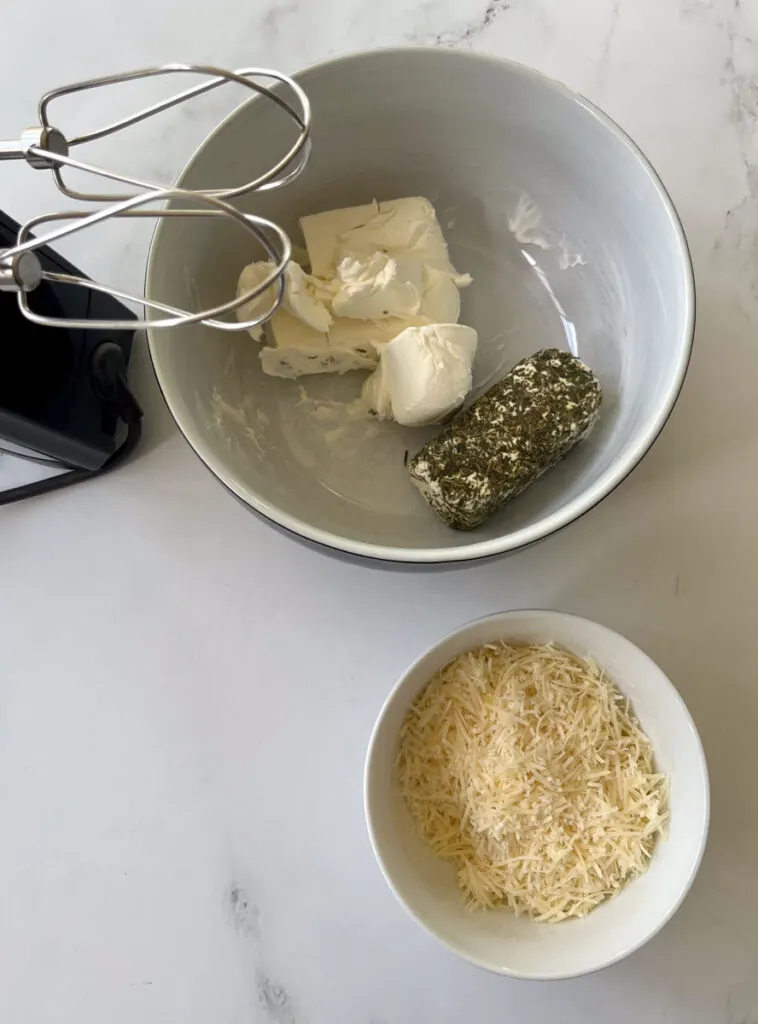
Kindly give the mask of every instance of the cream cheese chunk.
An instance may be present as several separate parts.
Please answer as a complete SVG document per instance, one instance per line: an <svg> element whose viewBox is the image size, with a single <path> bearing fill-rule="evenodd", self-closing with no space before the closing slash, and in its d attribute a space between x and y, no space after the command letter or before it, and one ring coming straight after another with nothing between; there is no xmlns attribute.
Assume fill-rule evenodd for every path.
<svg viewBox="0 0 758 1024"><path fill-rule="evenodd" d="M440 422L457 410L472 387L472 368L477 346L477 332L472 328L457 324L431 324L408 328L380 349L379 367L364 384L362 396L367 405L382 419L393 419L404 426L418 426Z"/></svg>
<svg viewBox="0 0 758 1024"><path fill-rule="evenodd" d="M353 370L373 370L378 365L380 348L408 327L408 319L389 318L377 321L364 321L336 319L327 333L319 332L304 324L285 310L279 310L270 322L269 331L272 344L261 349L261 361L264 372L273 376L295 378L306 375L326 373L344 373ZM425 324L421 318L410 318L412 323Z"/></svg>
<svg viewBox="0 0 758 1024"><path fill-rule="evenodd" d="M412 257L427 267L448 273L463 286L471 280L467 275L460 275L451 264L447 245L432 204L424 197L409 197L321 213L301 218L300 222L311 264L311 274L327 279L335 277L340 260L347 254L364 260L381 251L392 257Z"/></svg>
<svg viewBox="0 0 758 1024"><path fill-rule="evenodd" d="M290 261L285 268L284 279L284 292L280 309L286 311L316 331L327 332L334 321L328 305L332 297L332 289L328 284L304 272L298 264ZM247 265L240 274L237 291L237 297L264 282L274 269L274 264L267 261L260 261ZM237 309L237 320L248 320L262 315L272 306L277 293L275 284L256 298ZM255 340L262 340L262 324L248 330Z"/></svg>
<svg viewBox="0 0 758 1024"><path fill-rule="evenodd" d="M381 319L393 316L411 316L420 314L422 304L424 268L417 260L392 257L383 252L376 252L366 260L350 255L343 257L337 268L337 286L332 305L335 316L359 319Z"/></svg>
<svg viewBox="0 0 758 1024"><path fill-rule="evenodd" d="M280 308L268 322L260 358L265 374L290 378L313 374L373 371L363 388L363 399L378 417L411 426L440 421L461 405L472 383L471 368L478 338L474 329L458 326L461 308L459 290L471 282L470 275L460 274L452 265L446 241L431 202L422 197L410 197L322 212L301 219L310 272L291 260L284 273L284 291ZM239 280L238 295L263 282L273 269L271 262L261 261L244 268ZM238 311L240 321L264 315L270 309L277 293L274 285ZM259 325L249 331L258 341L264 338Z"/></svg>

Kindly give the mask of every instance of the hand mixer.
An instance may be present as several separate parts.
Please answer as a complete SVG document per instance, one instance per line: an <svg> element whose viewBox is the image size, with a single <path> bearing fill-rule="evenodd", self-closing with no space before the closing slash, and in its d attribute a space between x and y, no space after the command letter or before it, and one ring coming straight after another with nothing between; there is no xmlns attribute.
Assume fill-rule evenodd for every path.
<svg viewBox="0 0 758 1024"><path fill-rule="evenodd" d="M200 322L224 331L245 330L263 323L273 315L283 298L283 272L291 256L291 242L280 226L262 217L235 209L229 201L251 193L279 188L294 180L305 167L310 153L311 110L307 96L294 80L274 70L248 67L235 71L199 64L168 64L82 81L50 91L43 96L38 107L39 125L24 131L19 140L0 142L0 160L24 160L32 168L52 171L55 184L64 195L79 202L103 204L92 213L81 210L43 214L28 221L20 229L16 245L0 251L0 290L17 293L19 309L25 317L38 325L125 330L149 324L152 330ZM42 246L108 220L123 217L209 217L228 217L255 237L274 267L263 282L225 303L200 311L183 310L75 275L56 274L43 269L34 253ZM297 136L288 151L264 173L238 187L191 190L167 187L106 169L70 156L71 149L116 133L161 112L229 83L237 83L278 107L293 123ZM112 123L69 139L49 121L50 105L61 97L130 81L168 75L201 75L207 80ZM45 315L31 308L27 297L43 280L86 288L123 301L131 301L168 316L137 319L77 320ZM63 173L66 167L131 186L134 191L121 195L76 191L67 184ZM258 298L275 284L274 299L262 314L247 320L217 319ZM70 222L32 237L34 229L60 221ZM274 80L273 89L259 80Z"/></svg>
<svg viewBox="0 0 758 1024"><path fill-rule="evenodd" d="M53 490L114 468L124 460L139 440L141 410L125 383L132 333L145 324L154 330L201 322L222 331L248 330L270 319L283 299L283 274L291 255L291 241L278 225L258 215L237 210L232 201L247 194L279 188L294 180L307 164L310 151L311 110L307 97L297 83L276 71L255 67L231 71L200 64L169 64L79 82L47 92L38 103L38 125L23 132L19 140L0 142L0 160L23 160L32 169L51 171L59 192L80 204L95 204L95 209L78 209L42 214L19 226L0 215L0 293L15 293L18 309L1 306L3 361L0 392L0 451L71 469L61 475L0 492L0 505ZM201 310L184 310L89 279L48 249L48 244L98 224L121 217L225 217L256 238L272 270L257 286L219 305ZM76 148L106 137L210 91L234 82L252 92L260 101L273 103L292 123L294 131L291 147L260 175L240 185L192 190L170 187L110 170L70 155ZM131 81L164 76L199 76L204 80L130 115L70 139L50 121L50 107L62 97ZM71 187L65 175L73 170L128 186L125 194L80 191ZM67 345L78 348L70 363L85 370L71 370L59 388L41 386L41 375L59 361ZM40 351L40 335L20 331L18 312L34 329L63 327L58 344L49 343L54 360ZM247 319L237 319L234 312L270 291L272 299L257 304ZM72 302L49 302L50 289L81 297ZM114 437L118 421L127 425L126 440L117 448ZM133 302L146 308L146 316L138 318L120 303ZM40 395L53 396L41 412Z"/></svg>

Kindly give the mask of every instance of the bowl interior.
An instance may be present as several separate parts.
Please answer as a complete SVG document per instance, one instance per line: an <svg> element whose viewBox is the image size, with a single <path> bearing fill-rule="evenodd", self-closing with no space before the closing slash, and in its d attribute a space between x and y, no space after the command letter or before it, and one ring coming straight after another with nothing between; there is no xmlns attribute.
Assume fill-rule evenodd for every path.
<svg viewBox="0 0 758 1024"><path fill-rule="evenodd" d="M546 346L570 347L596 371L606 392L602 418L593 436L556 469L474 534L458 534L439 524L406 478L405 452L418 449L429 434L393 425L349 421L340 403L358 396L364 374L309 378L296 382L267 378L260 369L257 344L245 334L226 334L198 325L150 336L157 376L174 415L191 444L219 477L246 502L284 525L329 544L392 558L463 557L491 541L502 551L546 534L589 507L629 470L652 442L677 394L689 353L692 314L690 266L678 221L653 173L631 144L603 116L566 89L516 64L449 51L401 50L359 55L319 65L299 77L313 104L313 157L303 176L286 188L246 198L239 205L277 220L299 244L298 216L325 209L408 195L424 195L434 203L458 270L471 272L475 281L463 294L462 320L480 332L474 383L482 390L522 357ZM163 220L156 233L148 270L148 295L177 306L195 309L230 299L242 266L263 255L241 229L221 219ZM288 121L274 105L254 99L221 125L184 170L179 183L189 188L241 184L283 152L294 138Z"/></svg>
<svg viewBox="0 0 758 1024"><path fill-rule="evenodd" d="M602 626L566 615L550 612L508 612L470 624L428 652L405 675L384 706L372 738L366 765L366 814L372 842L385 877L406 909L432 934L462 956L490 970L527 978L557 978L585 974L619 960L645 942L670 918L688 890L702 857L708 826L708 780L704 756L696 729L679 695L660 669L633 644ZM583 919L548 925L515 918L508 910L470 913L455 885L453 868L433 856L420 839L398 787L393 768L400 726L412 701L434 673L459 653L498 639L508 642L553 642L582 656L592 655L630 699L643 728L653 744L659 768L669 775L671 820L668 836L658 843L648 871Z"/></svg>

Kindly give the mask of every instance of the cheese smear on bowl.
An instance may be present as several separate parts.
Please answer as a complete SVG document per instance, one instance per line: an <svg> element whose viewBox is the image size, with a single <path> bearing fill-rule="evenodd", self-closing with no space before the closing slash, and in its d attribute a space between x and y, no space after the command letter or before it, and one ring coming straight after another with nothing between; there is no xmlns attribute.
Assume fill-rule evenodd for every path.
<svg viewBox="0 0 758 1024"><path fill-rule="evenodd" d="M471 276L459 273L451 263L448 248L431 202L419 196L323 212L300 219L311 272L291 261L286 270L281 307L270 320L266 333L268 343L261 351L262 368L268 375L292 378L313 374L375 371L362 390L365 403L382 419L392 419L410 427L439 422L460 406L471 387L471 369L478 337L472 328L457 326L460 315L460 289L471 283ZM239 277L238 294L265 280L273 266L263 260L245 267ZM238 311L239 320L265 314L277 295L274 286ZM249 330L257 341L264 339L262 327Z"/></svg>

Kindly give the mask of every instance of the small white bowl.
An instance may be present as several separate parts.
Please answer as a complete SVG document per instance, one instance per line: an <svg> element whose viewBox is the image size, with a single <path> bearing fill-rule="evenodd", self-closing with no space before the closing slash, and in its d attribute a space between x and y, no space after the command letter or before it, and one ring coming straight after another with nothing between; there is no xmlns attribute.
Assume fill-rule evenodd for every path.
<svg viewBox="0 0 758 1024"><path fill-rule="evenodd" d="M468 961L494 972L536 981L573 977L599 970L629 955L656 934L677 910L694 880L705 848L709 817L709 789L706 761L698 733L682 699L662 671L636 646L610 629L584 619L556 612L523 610L500 613L466 625L431 648L402 676L383 706L370 741L365 770L365 812L371 843L386 881L406 910L433 936ZM670 823L667 837L658 843L648 871L583 919L540 925L507 911L468 912L456 886L453 867L432 855L419 836L398 787L394 767L400 727L413 700L434 674L460 653L495 641L514 643L554 643L583 657L592 656L632 702L634 710L655 751L658 767L670 776Z"/></svg>

